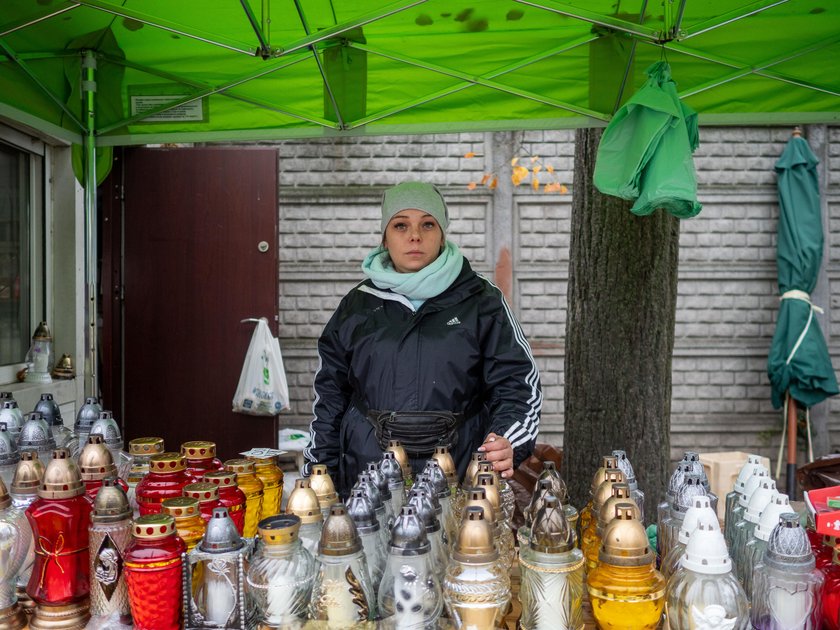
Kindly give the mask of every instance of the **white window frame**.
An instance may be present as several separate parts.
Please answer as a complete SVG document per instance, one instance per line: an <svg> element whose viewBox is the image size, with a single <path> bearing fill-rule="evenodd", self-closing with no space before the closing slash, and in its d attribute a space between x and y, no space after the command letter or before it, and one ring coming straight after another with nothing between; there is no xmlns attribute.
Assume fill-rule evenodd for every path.
<svg viewBox="0 0 840 630"><path fill-rule="evenodd" d="M31 272L29 329L34 331L39 321L47 319L47 314L51 312L51 298L47 289L51 284L51 248L46 245L45 226L50 224L52 208L46 193L46 183L50 180L48 146L43 142L14 129L0 124L0 142L29 154L30 192L30 268ZM19 363L0 365L0 384L9 384L17 382L16 374L26 365L22 358Z"/></svg>

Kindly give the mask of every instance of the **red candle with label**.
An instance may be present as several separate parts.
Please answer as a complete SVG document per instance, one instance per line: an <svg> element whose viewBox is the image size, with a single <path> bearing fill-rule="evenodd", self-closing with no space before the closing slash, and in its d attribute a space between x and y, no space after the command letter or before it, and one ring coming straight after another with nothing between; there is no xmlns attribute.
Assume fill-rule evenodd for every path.
<svg viewBox="0 0 840 630"><path fill-rule="evenodd" d="M149 464L149 472L140 482L137 486L135 494L141 516L160 513L162 501L169 498L176 498L182 496L183 488L190 482L185 470L185 459L180 453L172 452L166 452L151 457Z"/></svg>
<svg viewBox="0 0 840 630"><path fill-rule="evenodd" d="M86 494L79 468L65 448L54 450L38 492L38 498L26 509L26 516L32 528L35 544L33 569L25 591L39 605L64 605L82 601L89 596L89 527L93 502Z"/></svg>
<svg viewBox="0 0 840 630"><path fill-rule="evenodd" d="M190 483L195 483L202 482L205 473L214 471L223 470L223 464L216 456L216 443L207 441L192 441L181 444L181 454L185 457L186 463L186 474L190 479Z"/></svg>
<svg viewBox="0 0 840 630"><path fill-rule="evenodd" d="M189 484L184 487L183 496L197 499L199 503L199 509L201 516L207 524L212 517L213 509L219 507L224 507L223 503L219 500L219 486L213 483L204 481L206 482L195 483Z"/></svg>
<svg viewBox="0 0 840 630"><path fill-rule="evenodd" d="M205 474L205 481L213 483L219 487L219 500L222 506L227 508L230 516L241 536L243 534L245 521L246 507L246 499L245 495L238 487L236 483L236 474L228 471L218 471Z"/></svg>
<svg viewBox="0 0 840 630"><path fill-rule="evenodd" d="M132 525L132 540L124 551L124 563L131 610L136 630L177 630L181 629L183 584L183 555L187 549L184 543L177 535L174 518L166 514L153 514L139 517Z"/></svg>

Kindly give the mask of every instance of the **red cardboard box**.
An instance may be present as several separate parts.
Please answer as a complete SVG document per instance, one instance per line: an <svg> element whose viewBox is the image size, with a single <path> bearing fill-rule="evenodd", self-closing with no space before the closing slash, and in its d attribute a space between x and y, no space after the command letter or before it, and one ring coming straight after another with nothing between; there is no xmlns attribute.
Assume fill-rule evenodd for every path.
<svg viewBox="0 0 840 630"><path fill-rule="evenodd" d="M816 532L823 535L830 536L840 536L840 508L829 507L828 503L829 499L840 499L840 486L825 487L827 488L816 489L805 492L805 500L809 510L814 520Z"/></svg>

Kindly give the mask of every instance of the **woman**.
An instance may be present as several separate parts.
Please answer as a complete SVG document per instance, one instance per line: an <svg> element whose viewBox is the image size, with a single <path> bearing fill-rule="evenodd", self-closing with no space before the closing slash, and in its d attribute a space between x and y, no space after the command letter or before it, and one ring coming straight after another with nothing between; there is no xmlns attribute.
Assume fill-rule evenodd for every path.
<svg viewBox="0 0 840 630"><path fill-rule="evenodd" d="M367 462L379 460L389 439L401 439L410 456L413 470L419 471L438 443L448 445L462 477L474 450L484 450L495 469L505 478L532 452L538 431L542 398L538 370L527 342L500 290L473 271L455 244L445 238L450 216L444 199L434 185L408 181L387 190L382 198L382 243L367 256L361 267L367 278L344 297L322 333L318 345L320 364L314 380L315 398L310 447L304 452L309 462L326 464L341 493L346 495Z"/></svg>

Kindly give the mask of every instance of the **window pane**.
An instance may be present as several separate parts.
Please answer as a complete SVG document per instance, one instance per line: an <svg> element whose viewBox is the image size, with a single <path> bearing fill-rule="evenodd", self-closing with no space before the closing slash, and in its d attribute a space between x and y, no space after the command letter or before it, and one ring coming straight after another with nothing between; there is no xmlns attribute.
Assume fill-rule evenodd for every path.
<svg viewBox="0 0 840 630"><path fill-rule="evenodd" d="M31 260L31 235L29 154L0 143L0 365L23 362L29 345L31 318L30 312Z"/></svg>

